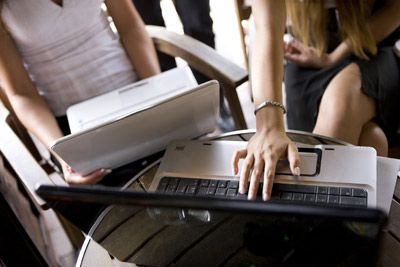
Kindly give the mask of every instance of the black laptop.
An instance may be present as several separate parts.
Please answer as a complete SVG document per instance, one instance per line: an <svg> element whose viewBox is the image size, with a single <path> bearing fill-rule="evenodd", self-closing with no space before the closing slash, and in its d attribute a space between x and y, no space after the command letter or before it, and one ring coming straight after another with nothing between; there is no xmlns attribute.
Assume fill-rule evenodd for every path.
<svg viewBox="0 0 400 267"><path fill-rule="evenodd" d="M139 266L360 266L376 266L379 247L379 237L386 218L381 211L367 208L347 207L334 207L276 202L251 201L239 199L208 198L140 192L102 186L72 186L68 187L48 185L42 185L37 188L38 194L49 202L57 211L57 203L93 203L104 204L108 206L99 217L89 234L114 257L124 262L134 263Z"/></svg>

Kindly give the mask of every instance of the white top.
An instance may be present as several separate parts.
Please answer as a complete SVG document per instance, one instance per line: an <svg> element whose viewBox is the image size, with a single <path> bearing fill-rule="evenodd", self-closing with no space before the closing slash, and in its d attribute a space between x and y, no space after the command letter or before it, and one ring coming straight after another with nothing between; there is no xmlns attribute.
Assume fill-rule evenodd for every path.
<svg viewBox="0 0 400 267"><path fill-rule="evenodd" d="M101 7L104 0L63 0L63 5L59 6L51 0L5 0L1 13L3 21L14 40L25 64L28 72L38 91L45 99L56 116L64 115L68 106L89 98L136 81L137 77L123 47L120 42L118 36L111 30L108 20Z"/></svg>

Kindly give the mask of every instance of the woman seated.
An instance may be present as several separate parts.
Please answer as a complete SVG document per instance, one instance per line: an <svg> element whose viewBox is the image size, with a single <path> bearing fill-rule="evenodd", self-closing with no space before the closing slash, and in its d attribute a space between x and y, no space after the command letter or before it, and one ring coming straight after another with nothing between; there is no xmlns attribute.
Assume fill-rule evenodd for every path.
<svg viewBox="0 0 400 267"><path fill-rule="evenodd" d="M158 74L160 70L153 44L146 31L143 23L130 0L84 0L0 0L1 13L0 30L0 82L6 93L12 106L23 125L47 147L55 140L69 133L66 117L66 109L73 104L150 76ZM102 179L111 170L101 169L82 177L59 158L66 181L70 183L94 183ZM108 15L112 18L118 33L114 33L111 28ZM107 8L108 16L102 8L104 3Z"/></svg>

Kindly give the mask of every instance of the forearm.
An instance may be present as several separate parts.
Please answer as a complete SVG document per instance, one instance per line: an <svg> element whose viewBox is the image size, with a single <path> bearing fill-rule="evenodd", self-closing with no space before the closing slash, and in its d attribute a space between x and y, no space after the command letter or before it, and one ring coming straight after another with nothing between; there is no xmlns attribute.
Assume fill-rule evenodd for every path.
<svg viewBox="0 0 400 267"><path fill-rule="evenodd" d="M273 100L282 103L283 62L283 36L285 24L285 8L281 1L269 1L262 0L255 1L253 5L256 33L252 58L252 83L254 102L256 106L266 100ZM282 111L278 108L266 108L261 110L257 113L256 120L257 129L263 128L276 127L283 128L283 120Z"/></svg>
<svg viewBox="0 0 400 267"><path fill-rule="evenodd" d="M344 40L335 48L336 49L329 54L328 55L328 59L327 66L333 65L334 64L344 59L350 55L353 52L348 40Z"/></svg>
<svg viewBox="0 0 400 267"><path fill-rule="evenodd" d="M52 114L44 100L38 93L25 68L23 62L11 37L5 29L0 20L0 79L4 90L12 106L18 117L27 129L35 135L44 144L48 147L56 139L63 136Z"/></svg>
<svg viewBox="0 0 400 267"><path fill-rule="evenodd" d="M160 69L157 57L153 43L148 34L145 28L145 26L140 16L130 0L121 0L117 1L107 0L105 2L110 15L114 22L126 52L140 79L145 78L160 73Z"/></svg>
<svg viewBox="0 0 400 267"><path fill-rule="evenodd" d="M63 136L63 135L52 113L49 109L44 101L40 96L22 95L10 95L9 98L14 110L22 124L43 143L46 147L50 147L53 141Z"/></svg>
<svg viewBox="0 0 400 267"><path fill-rule="evenodd" d="M127 33L122 38L122 42L133 66L134 66L138 76L141 79L160 73L160 69L157 57L154 46L151 40L146 31L145 33L144 29L137 29L133 28Z"/></svg>

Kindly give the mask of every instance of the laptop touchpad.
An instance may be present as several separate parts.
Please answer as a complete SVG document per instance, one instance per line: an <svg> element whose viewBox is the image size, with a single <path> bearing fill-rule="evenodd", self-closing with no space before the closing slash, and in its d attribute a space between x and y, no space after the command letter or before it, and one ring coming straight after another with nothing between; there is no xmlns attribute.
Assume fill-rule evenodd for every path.
<svg viewBox="0 0 400 267"><path fill-rule="evenodd" d="M302 176L314 176L318 174L319 173L319 169L318 154L314 152L300 152L300 172ZM278 161L278 163L276 167L276 175L292 175L292 173L290 169L288 160L287 159L283 159Z"/></svg>

